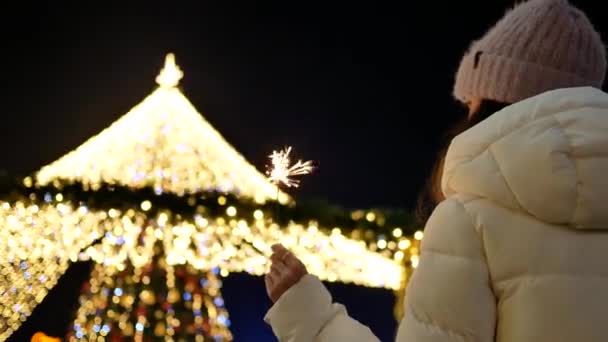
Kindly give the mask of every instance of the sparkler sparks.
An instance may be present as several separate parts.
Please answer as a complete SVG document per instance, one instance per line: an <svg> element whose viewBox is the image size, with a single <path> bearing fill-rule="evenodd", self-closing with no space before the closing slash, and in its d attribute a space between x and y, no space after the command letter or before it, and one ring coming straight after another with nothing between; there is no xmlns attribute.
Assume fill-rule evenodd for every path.
<svg viewBox="0 0 608 342"><path fill-rule="evenodd" d="M273 151L269 157L271 160L271 165L267 171L268 179L278 187L282 184L288 187L298 187L300 182L299 180L292 178L295 176L305 175L311 173L313 169L312 161L308 161L304 162L299 159L295 164L290 165L291 161L289 155L291 151L291 147L288 147L280 151Z"/></svg>

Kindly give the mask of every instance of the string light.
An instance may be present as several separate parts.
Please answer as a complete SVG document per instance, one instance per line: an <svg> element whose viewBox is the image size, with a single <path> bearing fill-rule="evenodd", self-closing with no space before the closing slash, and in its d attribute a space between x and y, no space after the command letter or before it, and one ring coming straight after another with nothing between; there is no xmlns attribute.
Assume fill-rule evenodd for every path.
<svg viewBox="0 0 608 342"><path fill-rule="evenodd" d="M398 238L402 236L403 235L403 231L399 228L395 228L392 233L394 237Z"/></svg>
<svg viewBox="0 0 608 342"><path fill-rule="evenodd" d="M113 217L107 216L96 225L106 227L114 227L112 232L106 232L98 244L89 247L80 255L81 259L90 259L105 266L122 267L129 263L136 267L143 267L151 262L154 254L154 245L159 241L166 241L164 246L167 263L173 265L188 264L199 270L207 270L217 265L226 272L246 272L256 275L263 275L268 266L268 257L272 253L270 246L277 241L281 241L313 269L315 274L326 280L330 274L339 274L340 281L375 287L398 288L400 280L400 266L384 257L367 250L365 243L347 238L336 227L329 236L314 226L309 227L291 222L287 227L281 227L269 220L252 220L229 215L237 213L229 212L227 217L205 217L198 214L189 219L173 217L170 212L164 212L152 219L142 211ZM346 261L358 258L358 263L351 264ZM121 235L114 234L118 228ZM254 243L254 249L250 243Z"/></svg>
<svg viewBox="0 0 608 342"><path fill-rule="evenodd" d="M408 239L403 239L398 242L398 247L400 250L404 250L411 246L411 241Z"/></svg>
<svg viewBox="0 0 608 342"><path fill-rule="evenodd" d="M374 212L368 212L366 215L366 217L367 221L371 222L375 220L376 218L376 216Z"/></svg>
<svg viewBox="0 0 608 342"><path fill-rule="evenodd" d="M238 193L242 196L253 198L260 203L276 198L276 187L259 171L245 160L200 114L176 86L182 74L176 65L173 55L169 55L158 80L160 87L121 118L73 151L41 169L35 176L35 183L45 185L59 179L84 182L94 190L102 183L117 184L135 188L153 187L158 194L168 192L179 194L197 193L201 191L212 190L223 192ZM280 192L280 200L283 204L291 200L288 195Z"/></svg>
<svg viewBox="0 0 608 342"><path fill-rule="evenodd" d="M209 270L218 264L220 272L247 272L260 276L266 271L271 242L281 241L305 262L310 271L325 280L351 282L360 285L398 289L401 281L399 260L403 257L395 257L396 262L390 262L382 255L369 252L363 242L346 238L336 226L328 236L313 223L306 225L291 224L283 229L269 220L256 219L248 223L247 218L194 216L189 220L176 218L169 212L162 212L151 218L143 211L122 212L117 209L94 211L82 206L74 208L70 204L53 203L40 207L17 202L14 206L4 202L0 207L0 222L4 227L0 250L5 251L4 260L13 260L11 268L3 269L2 289L5 294L13 287L22 293L24 288L31 287L29 296L0 296L3 308L19 308L23 315L9 314L3 327L4 337L10 335L56 282L67 267L69 260L93 260L104 269L125 270L145 267L153 261L155 253L154 245L164 242L163 251L168 265L180 266L186 264L200 270ZM105 277L92 274L91 287ZM82 336L89 336L93 326L88 330L80 323ZM78 252L96 239L100 239L100 243ZM380 247L391 246L384 239ZM411 260L415 267L418 261L415 255ZM19 229L26 224L33 229ZM142 332L150 328L142 324ZM399 247L404 247L404 240L400 240ZM91 305L82 303L83 310ZM119 292L113 290L114 296L120 296ZM111 296L107 295L106 301L111 301ZM256 248L246 243L253 242ZM99 330L98 335L106 332Z"/></svg>
<svg viewBox="0 0 608 342"><path fill-rule="evenodd" d="M4 265L0 270L0 340L6 340L31 313L34 308L40 303L66 270L70 262L78 259L80 250L102 235L102 227L100 223L107 214L90 212L85 206L75 208L61 203L41 206L19 202L12 204L5 202L0 203L0 258Z"/></svg>
<svg viewBox="0 0 608 342"><path fill-rule="evenodd" d="M212 216L202 213L185 216L153 208L151 200L142 200L127 211L118 207L101 210L75 204L59 192L46 194L41 198L26 194L30 201L0 202L0 258L7 266L0 269L0 342L9 337L44 298L72 261L91 260L95 263L89 282L83 291L69 340L107 340L118 334L141 342L151 336L164 336L177 340L187 323L177 316L176 305L189 308L193 316L188 326L194 327L195 341L204 341L207 336L229 339L229 317L222 303L220 277L236 271L262 276L268 268L271 245L279 241L300 258L310 271L321 279L396 290L403 287L403 260L409 260L415 268L417 249L402 250L401 244L379 235L376 245L383 249L381 253L372 252L366 242L345 237L339 227L332 227L332 234L325 234L329 227L319 227L316 222L292 223L280 226L260 209L242 218L236 204L228 205L227 197L218 197L218 205L227 205L224 215ZM60 187L59 180L80 182L95 192L104 184L115 184L133 188L151 187L157 195L167 192L184 195L213 190L253 198L259 203L276 198L278 189L273 182L282 182L288 186L297 186L297 181L289 177L310 172L312 164L300 161L289 167L290 148L274 154L277 172L268 179L240 156L200 115L176 87L183 74L170 54L157 81L161 86L142 102L109 127L57 161L44 167L33 177L22 181L27 188L50 184ZM161 271L164 281L163 305L158 309L158 299L152 287L158 277L151 270ZM184 274L200 276L199 285L177 285ZM292 199L280 191L279 200L284 203ZM371 211L365 216L370 222L377 218Z"/></svg>
<svg viewBox="0 0 608 342"><path fill-rule="evenodd" d="M147 211L151 209L152 206L150 201L148 200L146 200L142 202L140 206L143 211Z"/></svg>

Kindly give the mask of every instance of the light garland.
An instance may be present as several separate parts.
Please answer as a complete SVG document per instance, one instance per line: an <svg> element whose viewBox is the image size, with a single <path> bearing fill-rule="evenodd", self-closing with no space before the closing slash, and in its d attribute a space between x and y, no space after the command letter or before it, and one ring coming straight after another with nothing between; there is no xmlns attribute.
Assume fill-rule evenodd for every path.
<svg viewBox="0 0 608 342"><path fill-rule="evenodd" d="M145 198L129 207L86 207L86 198L68 200L60 191L60 181L78 182L94 192L110 184L136 189L153 188L156 197L169 193L184 196L209 191L226 192L261 203L277 196L276 187L241 156L203 119L176 87L183 74L170 55L157 81L161 87L108 128L59 160L44 167L32 178L26 178L23 185L33 193L23 193L30 198L0 203L0 258L5 264L0 273L0 341L4 340L14 332L54 285L72 261L92 259L95 263L88 286L82 293L70 340L99 340L114 334L141 341L144 336L181 336L187 323L187 334L199 340L212 336L229 341L228 314L222 306L220 278L232 272L244 272L261 276L267 271L271 245L279 241L301 259L310 271L324 280L401 290L407 275L402 271L416 266L419 240L407 238L395 228L392 236L357 236L358 229L345 236L339 227L325 227L313 221L301 223L279 223L261 208L247 214L240 212L238 203L230 203L221 195L216 201L225 211L212 214L194 200L196 211L179 213L156 207L154 198ZM160 311L141 297L137 308L128 305L146 283L144 274L153 268L164 273L165 304ZM197 285L178 285L181 271L206 281ZM186 308L193 314L190 323L180 321L175 305ZM57 185L57 191L37 197L33 190L49 184ZM141 312L150 310L160 317L151 325L152 320ZM370 222L380 219L380 215L370 212L364 218ZM281 191L279 201L289 203L290 198Z"/></svg>
<svg viewBox="0 0 608 342"><path fill-rule="evenodd" d="M46 205L40 206L33 204L27 205L23 202L17 202L12 205L3 201L0 206L0 256L3 266L0 270L0 340L4 340L12 334L31 313L35 306L43 300L48 292L57 282L69 265L70 260L77 261L80 250L100 236L102 228L100 224L103 213L92 213L84 206L74 208L66 204L56 202L54 206Z"/></svg>
<svg viewBox="0 0 608 342"><path fill-rule="evenodd" d="M90 246L78 254L80 260L90 260L122 272L129 264L138 269L151 263L155 254L154 246L162 242L168 265L191 265L194 269L206 271L218 267L224 277L231 272L245 272L255 275L263 275L267 269L272 243L281 242L303 260L310 270L324 280L350 282L366 286L396 289L400 286L400 265L377 253L370 252L364 242L348 238L335 228L329 236L312 221L307 225L292 223L284 228L266 218L262 211L255 211L253 217L239 217L237 207L227 206L225 216L209 217L197 214L190 218L173 216L171 212L160 212L156 217L150 217L143 211L129 210L124 213L116 209L92 213L98 221L89 223L96 231L91 237L100 236L99 243ZM77 239L80 235L74 235L67 240Z"/></svg>
<svg viewBox="0 0 608 342"><path fill-rule="evenodd" d="M253 198L260 203L276 197L276 189L263 174L250 164L201 116L176 86L182 73L175 64L173 55L169 55L162 73L157 80L161 86L130 111L107 128L68 154L41 169L36 176L36 183L42 185L49 184L58 179L79 180L94 189L104 183L117 184L137 188L152 186L157 193L170 192L178 194L196 193L204 190L237 193L241 196ZM282 192L279 200L285 204L290 198Z"/></svg>
<svg viewBox="0 0 608 342"><path fill-rule="evenodd" d="M134 267L130 265L126 270L118 271L115 267L95 264L89 284L80 296L80 305L68 336L68 341L90 340L130 340L138 342L161 338L166 341L179 341L183 340L206 341L211 338L217 341L227 341L232 339L229 316L220 292L221 284L217 269L198 275L196 271L184 266L174 266L167 263L162 253L162 246L156 245L154 262L144 267Z"/></svg>
<svg viewBox="0 0 608 342"><path fill-rule="evenodd" d="M423 238L424 234L421 229L406 235L404 228L398 227L394 227L390 228L385 226L386 219L382 213L372 210L356 210L351 212L351 218L356 222L355 225L363 226L368 223L375 223L377 227L381 227L384 233L368 229L355 228L349 233L349 238L359 241L365 241L367 246L368 250L381 254L385 257L390 258L401 264L405 267L405 271L411 273L418 265L420 250L420 244Z"/></svg>
<svg viewBox="0 0 608 342"><path fill-rule="evenodd" d="M67 268L70 261L93 260L97 265L91 277L91 288L102 281L111 284L111 275L124 274L125 270L141 270L154 263L155 256L162 255L169 275L172 267L185 267L199 271L217 270L218 275L225 276L232 272L244 272L261 276L267 270L271 244L281 242L303 261L309 271L330 282L338 281L366 286L387 288L397 290L402 286L402 267L398 261L391 261L386 253L376 253L369 250L365 242L347 238L337 227L329 234L312 222L306 225L292 223L283 228L266 218L261 210L246 218L239 217L236 206L227 206L225 216L207 217L197 214L190 218L175 217L169 212L161 212L152 218L145 211L131 210L124 212L112 208L106 211L90 209L84 206L74 208L68 203L52 201L41 206L19 202L13 206L4 202L0 208L0 224L6 226L0 244L2 259L10 262L12 267L3 268L0 280L0 298L6 323L0 323L0 339L4 340L18 328ZM87 314L79 313L75 322L80 329L71 337L102 336L110 331L95 331L100 325L84 323L83 319L98 320ZM93 302L105 308L112 299L97 292L90 292L88 301L83 301L78 312L90 310ZM117 320L107 326L115 328L122 326ZM158 250L159 243L162 247L162 254Z"/></svg>

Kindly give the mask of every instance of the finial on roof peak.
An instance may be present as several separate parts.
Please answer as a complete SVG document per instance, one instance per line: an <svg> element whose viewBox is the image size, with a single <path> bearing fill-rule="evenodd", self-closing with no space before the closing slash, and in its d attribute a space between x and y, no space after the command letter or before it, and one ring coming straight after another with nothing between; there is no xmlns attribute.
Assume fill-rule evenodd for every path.
<svg viewBox="0 0 608 342"><path fill-rule="evenodd" d="M175 55L172 53L168 53L166 57L164 66L160 73L156 78L156 82L163 88L172 88L177 86L180 80L183 76L183 72L175 62Z"/></svg>

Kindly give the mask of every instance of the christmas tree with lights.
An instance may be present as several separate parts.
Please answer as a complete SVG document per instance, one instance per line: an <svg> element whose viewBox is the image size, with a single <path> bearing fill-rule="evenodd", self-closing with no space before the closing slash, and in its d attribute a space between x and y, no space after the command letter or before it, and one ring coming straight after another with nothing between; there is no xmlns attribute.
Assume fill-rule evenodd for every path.
<svg viewBox="0 0 608 342"><path fill-rule="evenodd" d="M0 256L5 262L0 275L0 340L5 340L21 325L73 262L90 259L94 264L89 280L82 289L79 304L66 340L154 341L228 341L232 339L229 316L221 294L221 279L233 271L261 275L267 270L271 244L281 242L302 260L310 272L325 280L398 290L404 286L403 260L408 260L409 238L396 241L381 237L368 244L370 237L356 239L357 229L348 238L336 224L320 222L299 212L292 199L240 155L196 110L177 87L183 74L170 53L157 80L159 88L117 121L70 153L45 167L13 188L0 203ZM345 231L349 224L358 220L353 213L340 223ZM370 211L363 221L376 222ZM281 207L279 217L274 209L277 200Z"/></svg>

